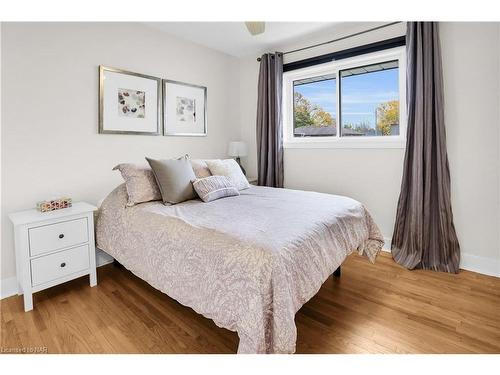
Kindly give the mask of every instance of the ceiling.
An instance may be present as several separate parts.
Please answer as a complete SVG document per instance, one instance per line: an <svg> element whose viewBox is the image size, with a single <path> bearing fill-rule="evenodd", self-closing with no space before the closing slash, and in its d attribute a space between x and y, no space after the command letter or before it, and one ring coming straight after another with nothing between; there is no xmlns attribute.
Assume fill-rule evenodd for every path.
<svg viewBox="0 0 500 375"><path fill-rule="evenodd" d="M253 36L247 30L244 22L154 22L147 25L176 36L237 57L243 57L262 52L271 48L289 44L304 38L307 34L311 34L329 28L338 23L330 22L266 22L266 29L264 33L259 35Z"/></svg>

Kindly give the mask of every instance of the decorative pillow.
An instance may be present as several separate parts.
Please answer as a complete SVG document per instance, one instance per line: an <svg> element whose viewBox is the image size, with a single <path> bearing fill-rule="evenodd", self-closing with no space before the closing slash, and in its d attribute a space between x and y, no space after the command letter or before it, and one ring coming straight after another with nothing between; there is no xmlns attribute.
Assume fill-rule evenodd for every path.
<svg viewBox="0 0 500 375"><path fill-rule="evenodd" d="M141 203L150 201L161 200L162 198L160 190L150 167L146 166L141 166L129 163L123 163L114 167L113 170L119 170L125 182L128 198L127 206L132 206Z"/></svg>
<svg viewBox="0 0 500 375"><path fill-rule="evenodd" d="M240 195L238 190L227 177L223 176L210 176L203 178L194 180L192 183L195 190L198 195L204 202L208 202L222 198L227 197Z"/></svg>
<svg viewBox="0 0 500 375"><path fill-rule="evenodd" d="M224 160L207 160L206 162L210 171L212 175L227 176L234 185L238 190L243 190L249 188L250 186L239 165L234 159L226 159Z"/></svg>
<svg viewBox="0 0 500 375"><path fill-rule="evenodd" d="M191 162L192 167L197 179L206 177L213 176L212 175L207 165L205 160L197 159L192 159Z"/></svg>
<svg viewBox="0 0 500 375"><path fill-rule="evenodd" d="M195 175L188 157L183 157L179 159L156 160L145 157L151 167L155 178L160 190L163 202L174 204L196 198L191 181L197 178Z"/></svg>

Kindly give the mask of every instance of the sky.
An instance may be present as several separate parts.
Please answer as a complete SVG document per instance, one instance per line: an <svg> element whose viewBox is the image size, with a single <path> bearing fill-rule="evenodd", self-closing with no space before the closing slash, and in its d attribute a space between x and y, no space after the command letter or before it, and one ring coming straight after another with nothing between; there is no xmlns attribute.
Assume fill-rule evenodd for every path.
<svg viewBox="0 0 500 375"><path fill-rule="evenodd" d="M392 100L398 99L398 69L390 69L381 71L346 77L342 79L341 95L342 105L342 123L354 123L367 122L371 128L375 127L376 122L375 115L375 109L380 103ZM300 93L313 103L321 106L324 110L328 112L338 121L336 114L336 110L335 79L323 81L295 86L295 91Z"/></svg>

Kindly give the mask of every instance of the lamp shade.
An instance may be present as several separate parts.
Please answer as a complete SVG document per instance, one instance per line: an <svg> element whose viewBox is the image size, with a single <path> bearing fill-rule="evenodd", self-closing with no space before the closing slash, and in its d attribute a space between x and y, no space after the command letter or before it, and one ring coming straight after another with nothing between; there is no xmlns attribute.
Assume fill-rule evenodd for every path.
<svg viewBox="0 0 500 375"><path fill-rule="evenodd" d="M239 157L246 156L247 154L247 150L246 143L244 142L238 141L234 141L229 143L228 151L228 155L234 157Z"/></svg>

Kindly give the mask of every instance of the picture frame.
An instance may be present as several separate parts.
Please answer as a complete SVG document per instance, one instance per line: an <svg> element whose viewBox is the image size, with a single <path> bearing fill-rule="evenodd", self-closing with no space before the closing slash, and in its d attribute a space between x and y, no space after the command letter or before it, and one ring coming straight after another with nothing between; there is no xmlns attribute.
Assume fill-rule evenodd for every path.
<svg viewBox="0 0 500 375"><path fill-rule="evenodd" d="M161 78L100 65L99 70L99 125L98 130L99 134L124 134L147 135L161 135L162 97Z"/></svg>
<svg viewBox="0 0 500 375"><path fill-rule="evenodd" d="M168 136L207 136L207 87L193 84L164 79L162 80L163 112L163 135Z"/></svg>

